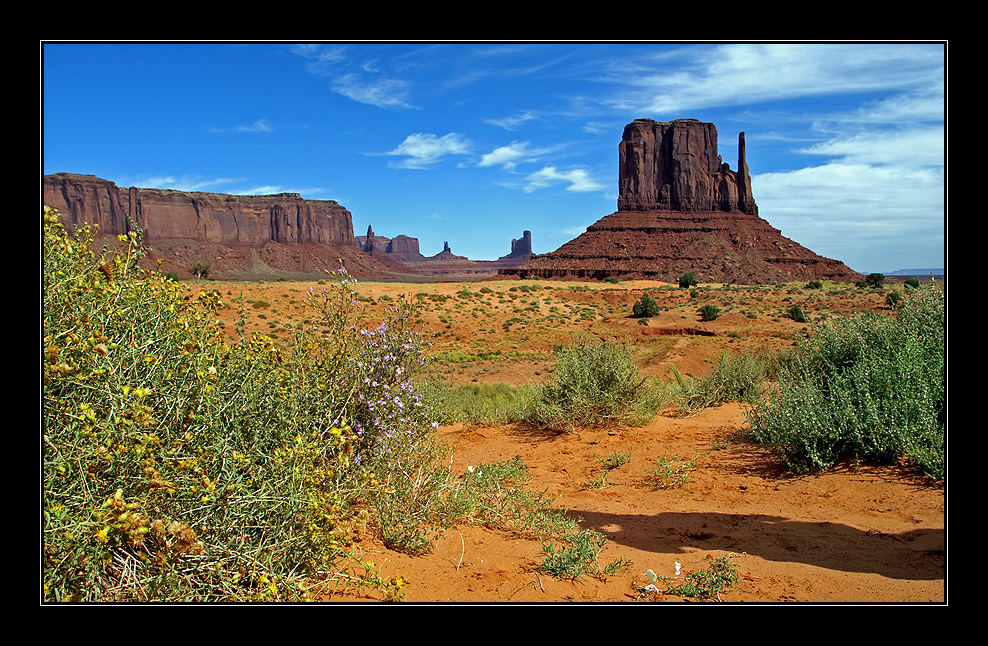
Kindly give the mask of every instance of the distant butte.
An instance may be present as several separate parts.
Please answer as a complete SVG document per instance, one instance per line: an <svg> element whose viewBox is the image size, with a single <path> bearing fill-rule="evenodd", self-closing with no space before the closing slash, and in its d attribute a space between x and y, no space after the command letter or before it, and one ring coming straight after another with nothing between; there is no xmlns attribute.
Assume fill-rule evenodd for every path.
<svg viewBox="0 0 988 646"><path fill-rule="evenodd" d="M739 135L738 170L732 170L719 156L716 126L689 118L660 123L650 119L638 119L626 126L619 147L619 184L618 211L602 218L580 235L552 253L536 256L522 265L499 270L505 276L552 278L636 278L674 282L686 272L695 272L701 281L751 284L802 279L858 280L861 276L837 260L822 257L784 236L758 215L745 156L744 132Z"/></svg>

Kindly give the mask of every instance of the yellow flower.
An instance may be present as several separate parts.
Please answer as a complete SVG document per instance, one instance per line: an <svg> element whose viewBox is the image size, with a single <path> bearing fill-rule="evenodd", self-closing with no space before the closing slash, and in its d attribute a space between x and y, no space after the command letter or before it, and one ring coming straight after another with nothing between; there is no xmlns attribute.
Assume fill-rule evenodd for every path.
<svg viewBox="0 0 988 646"><path fill-rule="evenodd" d="M108 537L109 527L105 527L99 531L94 535L97 540L104 544L108 542Z"/></svg>

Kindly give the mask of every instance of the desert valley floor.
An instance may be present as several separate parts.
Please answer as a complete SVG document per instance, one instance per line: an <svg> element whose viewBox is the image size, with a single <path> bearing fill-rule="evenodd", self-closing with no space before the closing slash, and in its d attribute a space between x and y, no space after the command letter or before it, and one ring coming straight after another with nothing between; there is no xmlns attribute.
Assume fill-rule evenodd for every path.
<svg viewBox="0 0 988 646"><path fill-rule="evenodd" d="M947 598L946 573L945 488L903 467L846 464L822 473L793 476L769 452L738 437L747 419L741 405L727 403L687 417L666 410L644 426L545 435L523 425L483 426L458 424L439 428L455 470L519 458L533 476L527 487L547 493L554 504L608 537L599 562L624 564L611 575L570 580L550 577L535 568L543 547L537 540L469 525L446 530L429 555L414 557L388 550L369 533L355 537L365 556L387 576L404 578L403 600L423 603L684 602L682 596L644 593L651 571L661 578L702 569L712 560L729 555L739 566L740 583L720 595L723 602L886 603L944 603ZM354 286L371 322L402 296L416 305L415 324L430 343L431 373L452 384L537 382L552 375L555 348L583 337L629 343L642 376L671 381L673 365L684 375L704 376L724 353L786 347L811 324L794 322L785 313L798 304L812 322L859 311L887 312L884 293L836 282L811 290L803 283L756 286L701 285L694 292L658 282L485 281L424 283L357 282ZM216 289L224 301L221 322L232 338L240 312L247 316L247 330L281 337L307 317L305 298L328 287L326 281L249 283L206 281L189 285L191 289ZM662 489L649 486L644 475L662 457L694 462L683 486ZM647 290L664 310L645 324L630 316L631 305ZM324 590L322 601L356 602L380 599L373 592ZM602 458L619 452L631 458L596 485ZM696 310L707 303L722 309L715 321L701 322Z"/></svg>

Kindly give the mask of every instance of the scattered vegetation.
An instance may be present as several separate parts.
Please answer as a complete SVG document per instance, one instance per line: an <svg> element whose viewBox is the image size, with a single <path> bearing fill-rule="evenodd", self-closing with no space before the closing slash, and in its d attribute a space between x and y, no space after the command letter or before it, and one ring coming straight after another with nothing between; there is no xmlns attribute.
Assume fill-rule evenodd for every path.
<svg viewBox="0 0 988 646"><path fill-rule="evenodd" d="M683 597L703 599L720 599L719 595L735 586L738 582L740 565L733 561L733 553L715 559L708 556L708 568L686 574L682 581L665 578L666 593Z"/></svg>
<svg viewBox="0 0 988 646"><path fill-rule="evenodd" d="M702 456L697 456L690 460L681 461L677 455L659 457L655 469L647 470L645 481L648 485L658 489L680 488L688 481L689 476L697 467L697 463Z"/></svg>
<svg viewBox="0 0 988 646"><path fill-rule="evenodd" d="M731 401L753 403L758 402L764 392L764 383L775 379L781 358L778 354L771 352L748 353L724 353L715 370L701 379L685 379L676 367L671 367L678 386L678 392L676 398L681 414L691 416L706 408Z"/></svg>

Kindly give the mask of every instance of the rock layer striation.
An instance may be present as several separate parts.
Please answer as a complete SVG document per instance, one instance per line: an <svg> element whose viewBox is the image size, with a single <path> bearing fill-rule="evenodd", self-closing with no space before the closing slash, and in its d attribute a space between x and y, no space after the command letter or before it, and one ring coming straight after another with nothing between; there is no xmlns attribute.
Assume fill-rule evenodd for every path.
<svg viewBox="0 0 988 646"><path fill-rule="evenodd" d="M739 134L737 171L731 169L719 156L715 124L689 119L661 122L640 118L626 126L619 147L619 186L618 211L602 218L582 234L551 253L535 256L527 263L499 271L504 275L550 278L641 278L671 282L691 270L704 282L758 283L797 279L857 280L861 276L836 260L824 258L784 236L758 215L758 208L753 197L743 132Z"/></svg>
<svg viewBox="0 0 988 646"><path fill-rule="evenodd" d="M90 175L58 173L43 177L43 203L59 211L64 226L71 231L84 224L98 225L100 237L112 241L118 235L140 228L146 243L154 249L154 257L162 261L161 270L188 276L191 264L205 262L212 266L211 276L237 279L308 278L324 276L326 271L336 271L342 262L354 275L367 276L390 275L394 270L354 249L354 236L351 213L335 201L304 199L297 193L250 196L140 188L120 188L113 182Z"/></svg>
<svg viewBox="0 0 988 646"><path fill-rule="evenodd" d="M44 177L44 203L59 211L67 228L72 229L84 223L97 224L104 235L126 233L136 227L141 228L148 243L164 239L182 239L231 244L296 243L339 245L354 243L351 213L335 201L303 199L298 193L250 196L140 188L120 189L115 183L89 175L58 173Z"/></svg>

